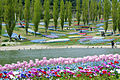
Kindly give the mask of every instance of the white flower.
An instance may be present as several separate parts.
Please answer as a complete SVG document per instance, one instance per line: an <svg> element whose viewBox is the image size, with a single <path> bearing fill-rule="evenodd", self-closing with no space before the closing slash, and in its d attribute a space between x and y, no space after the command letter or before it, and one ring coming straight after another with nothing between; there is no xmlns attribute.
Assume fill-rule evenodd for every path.
<svg viewBox="0 0 120 80"><path fill-rule="evenodd" d="M9 75L11 79L14 79L15 77L13 75Z"/></svg>
<svg viewBox="0 0 120 80"><path fill-rule="evenodd" d="M18 71L14 71L13 74L16 75L20 73Z"/></svg>
<svg viewBox="0 0 120 80"><path fill-rule="evenodd" d="M120 73L120 69L116 69L117 72Z"/></svg>
<svg viewBox="0 0 120 80"><path fill-rule="evenodd" d="M112 70L109 72L113 73L115 71Z"/></svg>

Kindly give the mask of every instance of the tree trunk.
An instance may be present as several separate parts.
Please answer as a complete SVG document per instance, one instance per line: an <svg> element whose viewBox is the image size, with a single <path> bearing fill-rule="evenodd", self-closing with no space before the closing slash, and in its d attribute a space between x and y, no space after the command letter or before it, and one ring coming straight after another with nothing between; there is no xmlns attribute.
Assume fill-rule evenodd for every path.
<svg viewBox="0 0 120 80"><path fill-rule="evenodd" d="M34 36L36 37L36 30Z"/></svg>
<svg viewBox="0 0 120 80"><path fill-rule="evenodd" d="M47 28L45 28L45 32L47 35Z"/></svg>
<svg viewBox="0 0 120 80"><path fill-rule="evenodd" d="M63 25L62 27L62 32L63 30Z"/></svg>
<svg viewBox="0 0 120 80"><path fill-rule="evenodd" d="M10 43L12 40L11 35L9 38Z"/></svg>
<svg viewBox="0 0 120 80"><path fill-rule="evenodd" d="M0 37L2 34L2 22L0 18Z"/></svg>

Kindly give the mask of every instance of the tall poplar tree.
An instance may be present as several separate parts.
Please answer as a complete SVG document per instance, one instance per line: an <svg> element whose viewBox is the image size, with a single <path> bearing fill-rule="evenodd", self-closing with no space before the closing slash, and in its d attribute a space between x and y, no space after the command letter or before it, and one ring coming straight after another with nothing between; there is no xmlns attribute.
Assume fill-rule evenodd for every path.
<svg viewBox="0 0 120 80"><path fill-rule="evenodd" d="M98 4L98 9L99 21L101 19L102 11L102 5L101 0L100 0Z"/></svg>
<svg viewBox="0 0 120 80"><path fill-rule="evenodd" d="M71 26L72 16L72 5L70 1L69 0L68 7L68 18L69 26Z"/></svg>
<svg viewBox="0 0 120 80"><path fill-rule="evenodd" d="M118 30L120 34L120 3L118 3Z"/></svg>
<svg viewBox="0 0 120 80"><path fill-rule="evenodd" d="M112 0L112 14L113 24L113 28L114 34L116 32L117 28L117 12L118 4L117 0Z"/></svg>
<svg viewBox="0 0 120 80"><path fill-rule="evenodd" d="M15 14L15 19L17 22L19 14L19 8L18 10L19 7L18 0L14 0L14 4Z"/></svg>
<svg viewBox="0 0 120 80"><path fill-rule="evenodd" d="M11 37L16 23L15 16L14 2L14 0L5 0L5 5L4 10L5 8L4 15L5 20L4 18L6 25L6 29L9 36L10 41L13 39Z"/></svg>
<svg viewBox="0 0 120 80"><path fill-rule="evenodd" d="M56 31L58 23L59 11L59 6L58 8L59 1L58 0L54 0L53 11L53 16L55 29Z"/></svg>
<svg viewBox="0 0 120 80"><path fill-rule="evenodd" d="M47 34L48 25L49 27L50 14L49 9L50 5L49 0L45 0L44 3L44 17L45 27L45 31Z"/></svg>
<svg viewBox="0 0 120 80"><path fill-rule="evenodd" d="M94 1L94 20L97 21L98 11L97 7L98 9L97 5L98 7L97 3L98 5L97 1Z"/></svg>
<svg viewBox="0 0 120 80"><path fill-rule="evenodd" d="M63 31L64 23L64 2L65 1L61 0L60 5L60 14L61 24L61 28Z"/></svg>
<svg viewBox="0 0 120 80"><path fill-rule="evenodd" d="M30 19L32 19L34 14L34 6L35 0L31 0L30 12Z"/></svg>
<svg viewBox="0 0 120 80"><path fill-rule="evenodd" d="M22 0L19 0L19 19L22 20L23 18L23 7Z"/></svg>
<svg viewBox="0 0 120 80"><path fill-rule="evenodd" d="M90 21L91 19L93 23L94 21L94 2L95 1L91 0L90 7L89 16L90 14Z"/></svg>
<svg viewBox="0 0 120 80"><path fill-rule="evenodd" d="M67 1L66 0L65 7L65 22L67 22L68 16L68 6L69 2Z"/></svg>
<svg viewBox="0 0 120 80"><path fill-rule="evenodd" d="M83 10L82 15L84 26L87 22L87 25L89 23L88 16L89 18L88 13L88 8L89 0L83 0L82 5L82 10Z"/></svg>
<svg viewBox="0 0 120 80"><path fill-rule="evenodd" d="M25 0L25 6L24 13L24 17L26 25L25 30L26 28L26 36L28 34L28 30L30 17L30 0Z"/></svg>
<svg viewBox="0 0 120 80"><path fill-rule="evenodd" d="M77 0L76 3L76 17L78 22L78 26L80 23L81 12L80 7L80 0Z"/></svg>
<svg viewBox="0 0 120 80"><path fill-rule="evenodd" d="M0 37L2 33L2 23L3 11L3 2L4 1L0 0Z"/></svg>
<svg viewBox="0 0 120 80"><path fill-rule="evenodd" d="M110 1L108 0L104 0L104 15L105 27L105 33L107 31L108 27L108 20L111 12L111 8Z"/></svg>
<svg viewBox="0 0 120 80"><path fill-rule="evenodd" d="M42 6L40 0L35 0L35 1L34 5L35 3L34 8L34 12L33 19L34 27L35 35L36 37L36 33L38 30L38 26L40 21L41 15L41 10Z"/></svg>

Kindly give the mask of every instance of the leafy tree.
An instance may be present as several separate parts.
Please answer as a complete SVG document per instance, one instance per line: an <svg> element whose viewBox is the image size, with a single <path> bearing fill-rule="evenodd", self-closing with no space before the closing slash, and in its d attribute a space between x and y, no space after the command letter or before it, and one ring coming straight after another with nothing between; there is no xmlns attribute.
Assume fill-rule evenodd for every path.
<svg viewBox="0 0 120 80"><path fill-rule="evenodd" d="M108 20L111 12L111 8L110 1L108 0L104 0L104 15L105 27L105 33L107 31L108 27Z"/></svg>
<svg viewBox="0 0 120 80"><path fill-rule="evenodd" d="M120 34L120 3L118 3L118 30Z"/></svg>
<svg viewBox="0 0 120 80"><path fill-rule="evenodd" d="M76 3L76 17L78 22L78 26L80 23L81 12L80 7L80 0L77 0Z"/></svg>
<svg viewBox="0 0 120 80"><path fill-rule="evenodd" d="M61 25L62 30L63 30L64 24L64 2L65 1L61 0L60 5L60 13Z"/></svg>
<svg viewBox="0 0 120 80"><path fill-rule="evenodd" d="M59 13L58 2L59 4L58 0L54 0L53 11L53 16L55 28L56 31L58 22L56 21L58 21Z"/></svg>
<svg viewBox="0 0 120 80"><path fill-rule="evenodd" d="M89 21L88 20L88 16L89 18L88 13L88 8L89 0L84 0L82 3L82 7L83 13L82 13L84 25L87 23L87 25Z"/></svg>
<svg viewBox="0 0 120 80"><path fill-rule="evenodd" d="M112 0L112 14L113 24L113 28L114 34L116 32L117 28L117 12L118 4L117 0Z"/></svg>
<svg viewBox="0 0 120 80"><path fill-rule="evenodd" d="M0 37L2 33L2 23L3 11L3 2L4 1L0 0Z"/></svg>
<svg viewBox="0 0 120 80"><path fill-rule="evenodd" d="M5 20L4 18L6 25L6 29L9 36L11 42L12 38L11 37L16 23L15 16L14 2L14 0L5 0L5 9L4 16Z"/></svg>
<svg viewBox="0 0 120 80"><path fill-rule="evenodd" d="M31 3L30 12L31 16L30 14L30 19L32 19L34 14L34 6L35 0L32 0Z"/></svg>
<svg viewBox="0 0 120 80"><path fill-rule="evenodd" d="M100 0L98 4L99 9L98 10L99 20L100 20L102 13L102 5L101 0Z"/></svg>
<svg viewBox="0 0 120 80"><path fill-rule="evenodd" d="M40 21L41 15L41 10L42 6L40 0L35 0L34 10L33 21L34 25L35 37L36 35L37 30L38 32L38 26Z"/></svg>
<svg viewBox="0 0 120 80"><path fill-rule="evenodd" d="M91 0L90 7L90 12L89 10L90 17L90 21L91 19L94 23L94 2L95 1Z"/></svg>
<svg viewBox="0 0 120 80"><path fill-rule="evenodd" d="M67 22L68 16L68 6L69 2L67 1L66 0L65 9L65 22Z"/></svg>
<svg viewBox="0 0 120 80"><path fill-rule="evenodd" d="M72 5L70 1L69 0L68 7L68 18L69 26L71 26L72 16Z"/></svg>
<svg viewBox="0 0 120 80"><path fill-rule="evenodd" d="M97 1L94 1L94 21L95 19L97 22L98 10L97 7L98 9L97 5Z"/></svg>
<svg viewBox="0 0 120 80"><path fill-rule="evenodd" d="M19 0L19 19L22 20L23 18L23 7L22 0Z"/></svg>
<svg viewBox="0 0 120 80"><path fill-rule="evenodd" d="M15 14L15 19L17 22L18 18L19 11L18 7L19 9L18 0L14 0L14 4Z"/></svg>
<svg viewBox="0 0 120 80"><path fill-rule="evenodd" d="M44 3L44 17L45 27L45 31L47 34L47 30L49 25L50 15L49 11L50 5L49 0L45 0Z"/></svg>
<svg viewBox="0 0 120 80"><path fill-rule="evenodd" d="M24 15L26 25L25 29L26 27L26 36L28 34L28 30L30 17L30 0L25 0L25 4Z"/></svg>

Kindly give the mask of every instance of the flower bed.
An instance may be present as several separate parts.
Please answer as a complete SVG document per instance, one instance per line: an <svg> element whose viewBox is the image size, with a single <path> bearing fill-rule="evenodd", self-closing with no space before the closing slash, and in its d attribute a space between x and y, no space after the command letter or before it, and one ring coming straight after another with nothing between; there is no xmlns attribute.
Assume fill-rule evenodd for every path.
<svg viewBox="0 0 120 80"><path fill-rule="evenodd" d="M16 63L18 64L5 64L4 66L0 66L0 78L3 79L25 79L32 80L36 79L49 80L68 80L81 80L85 79L86 80L90 80L92 77L92 80L114 80L119 79L120 67L120 55L116 54L117 55L109 54L110 55L90 56L89 56L81 58L65 58L59 57L61 58L55 58L47 60L45 56L43 59L44 60L40 60L36 59L34 63L31 59L29 62L23 61L22 63L18 62Z"/></svg>

